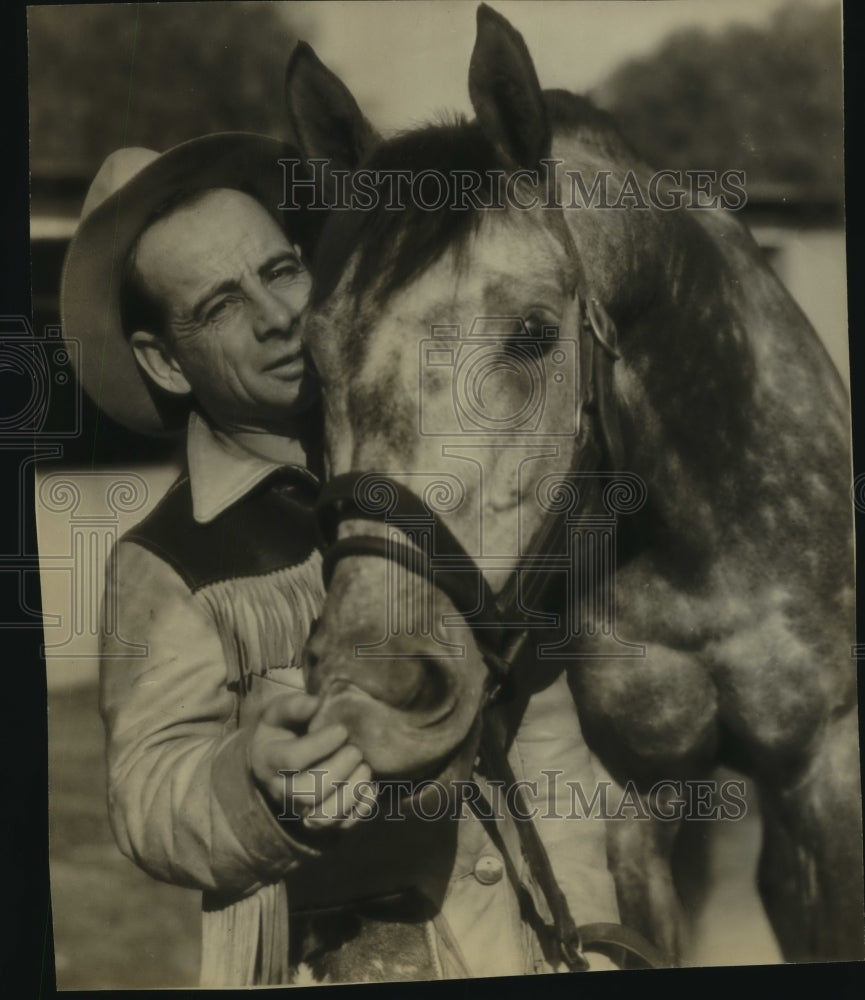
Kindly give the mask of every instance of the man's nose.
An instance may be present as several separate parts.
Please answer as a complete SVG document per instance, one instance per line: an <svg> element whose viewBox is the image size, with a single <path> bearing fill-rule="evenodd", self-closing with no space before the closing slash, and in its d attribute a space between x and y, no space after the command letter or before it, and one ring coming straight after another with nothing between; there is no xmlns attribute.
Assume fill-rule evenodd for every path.
<svg viewBox="0 0 865 1000"><path fill-rule="evenodd" d="M266 288L261 288L255 298L253 304L253 327L256 336L260 341L272 336L284 336L290 333L295 320L301 310L294 308L290 302Z"/></svg>

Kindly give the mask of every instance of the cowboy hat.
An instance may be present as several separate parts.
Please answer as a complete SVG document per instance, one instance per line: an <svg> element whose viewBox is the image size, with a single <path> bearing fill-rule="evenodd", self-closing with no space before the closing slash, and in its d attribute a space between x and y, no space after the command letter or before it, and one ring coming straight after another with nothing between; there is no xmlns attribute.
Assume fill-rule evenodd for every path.
<svg viewBox="0 0 865 1000"><path fill-rule="evenodd" d="M76 372L82 386L102 410L119 423L142 434L163 435L176 429L187 411L151 384L139 367L123 330L120 299L123 271L128 252L160 206L179 193L216 188L238 188L254 196L268 209L306 253L311 235L310 214L302 209L279 212L279 206L285 202L285 176L280 159L301 160L296 149L270 137L248 133L218 133L187 141L161 154L142 148L123 148L109 155L98 172L86 196L79 225L67 251L62 274L60 300L64 337L81 345L70 357L77 358Z"/></svg>

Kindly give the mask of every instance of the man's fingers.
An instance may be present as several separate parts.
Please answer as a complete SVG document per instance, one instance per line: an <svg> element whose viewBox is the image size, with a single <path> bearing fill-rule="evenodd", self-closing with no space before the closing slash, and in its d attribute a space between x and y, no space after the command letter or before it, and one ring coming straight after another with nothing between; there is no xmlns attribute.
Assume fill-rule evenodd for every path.
<svg viewBox="0 0 865 1000"><path fill-rule="evenodd" d="M375 791L371 784L372 773L369 765L364 761L355 770L349 778L349 788L351 792L353 803L351 812L354 817L365 819L372 815L375 809Z"/></svg>
<svg viewBox="0 0 865 1000"><path fill-rule="evenodd" d="M250 748L250 767L255 779L266 792L273 803L289 802L292 775L313 770L318 762L324 769L326 760L344 745L348 735L343 726L329 726L314 734L300 737L287 732L261 726Z"/></svg>
<svg viewBox="0 0 865 1000"><path fill-rule="evenodd" d="M298 691L276 697L270 701L262 713L261 721L270 726L292 729L308 721L312 716L320 704L320 699L307 693Z"/></svg>
<svg viewBox="0 0 865 1000"><path fill-rule="evenodd" d="M288 734L270 740L266 750L266 760L274 775L282 771L292 771L301 772L311 770L319 763L326 767L326 759L337 753L346 742L349 734L344 726L336 724L323 728L315 733L300 737L295 737Z"/></svg>
<svg viewBox="0 0 865 1000"><path fill-rule="evenodd" d="M360 750L352 745L341 746L328 760L320 761L320 765L287 777L289 792L295 811L301 813L312 810L314 806L333 796L335 783L344 783L361 762L362 756Z"/></svg>
<svg viewBox="0 0 865 1000"><path fill-rule="evenodd" d="M345 779L335 779L330 794L323 798L304 819L305 826L320 827L337 823L344 829L348 829L361 819L368 818L374 810L374 804L372 800L374 793L370 785L371 773L369 765L362 760Z"/></svg>

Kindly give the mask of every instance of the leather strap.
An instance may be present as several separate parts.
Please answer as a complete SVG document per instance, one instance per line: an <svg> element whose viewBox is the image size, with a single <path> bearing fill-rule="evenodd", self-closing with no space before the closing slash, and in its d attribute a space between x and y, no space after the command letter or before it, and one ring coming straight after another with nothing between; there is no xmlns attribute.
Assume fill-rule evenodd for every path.
<svg viewBox="0 0 865 1000"><path fill-rule="evenodd" d="M606 311L600 307L597 299L589 298L586 307L587 322L593 335L593 343L602 350L594 349L592 362L593 368L593 388L601 435L608 464L611 470L621 470L625 464L620 421L612 389L612 363L621 358L618 348L616 328Z"/></svg>
<svg viewBox="0 0 865 1000"><path fill-rule="evenodd" d="M555 942L561 958L572 972L588 970L588 963L583 954L583 946L580 933L574 921L565 897L555 878L547 853L534 822L517 818L516 823L522 849L534 879L542 891L552 917L555 934ZM504 781L506 786L514 790L519 809L525 817L529 815L522 786L517 784L515 776L507 759L503 738L494 716L487 711L484 721L481 746L482 765L488 776ZM515 867L511 862L507 867L512 880L517 877Z"/></svg>
<svg viewBox="0 0 865 1000"><path fill-rule="evenodd" d="M596 952L604 955L623 969L646 968L669 968L673 963L669 958L640 934L632 929L621 924L599 922L580 925L579 930L584 951Z"/></svg>
<svg viewBox="0 0 865 1000"><path fill-rule="evenodd" d="M515 822L522 850L534 880L543 894L553 920L553 938L561 959L571 972L587 971L590 966L584 952L591 951L604 954L622 968L663 968L672 965L665 954L635 930L616 923L594 923L576 926L566 898L557 881L544 845L533 820L516 818ZM482 766L488 777L504 781L506 786L514 790L517 806L524 816L530 816L522 786L518 784L507 757L501 725L489 709L485 714L481 745ZM520 879L516 868L501 837L490 830L492 838L503 855L507 872L518 897L530 895Z"/></svg>

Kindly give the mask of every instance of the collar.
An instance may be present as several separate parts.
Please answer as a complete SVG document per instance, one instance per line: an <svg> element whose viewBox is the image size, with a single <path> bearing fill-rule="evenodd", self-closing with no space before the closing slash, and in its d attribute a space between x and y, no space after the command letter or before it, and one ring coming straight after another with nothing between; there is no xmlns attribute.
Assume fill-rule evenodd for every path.
<svg viewBox="0 0 865 1000"><path fill-rule="evenodd" d="M277 470L288 468L296 470L313 483L318 481L306 468L305 454L299 440L279 438L275 435L255 435L255 442L261 445L261 451L250 448L252 435L231 436L213 427L197 413L190 414L187 437L187 456L194 520L198 523L208 523L245 496L256 486ZM270 437L283 457L280 462L264 456Z"/></svg>

